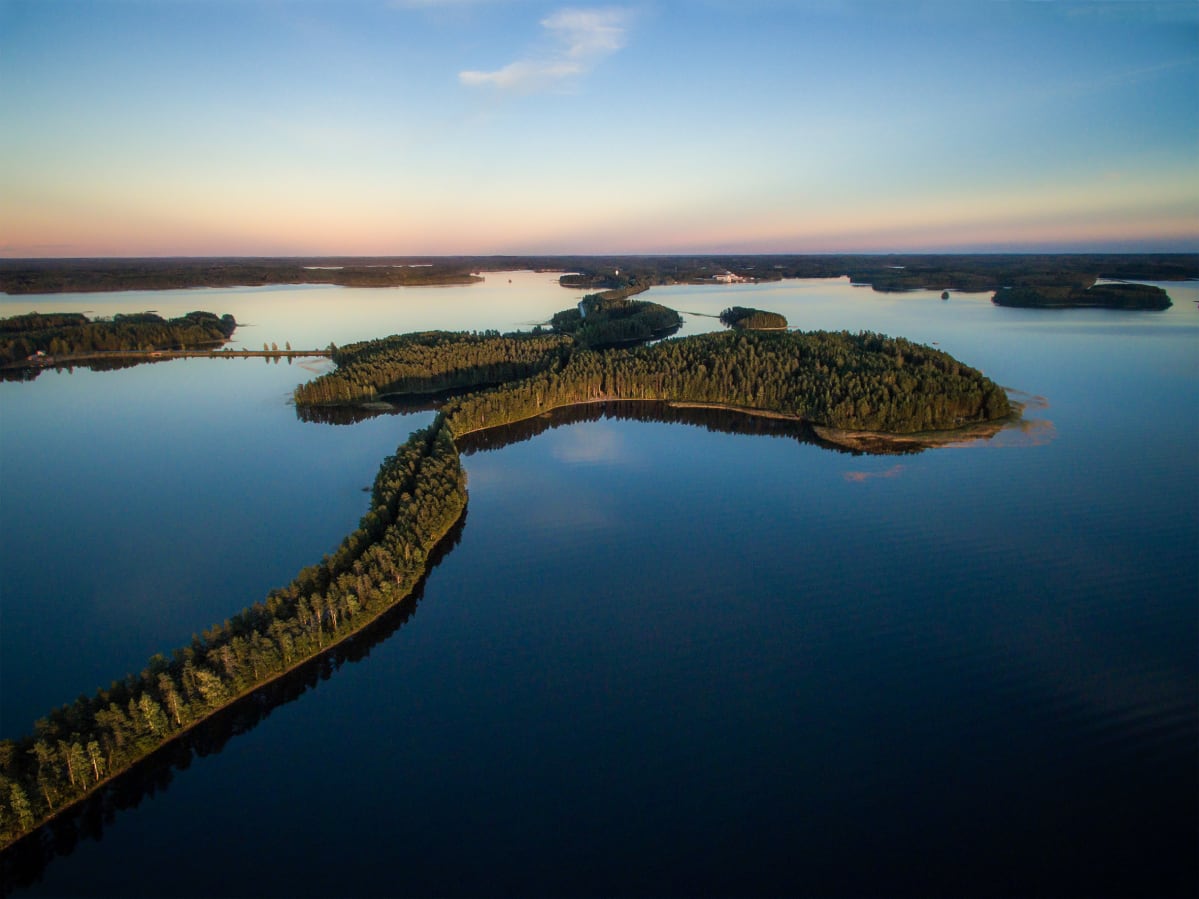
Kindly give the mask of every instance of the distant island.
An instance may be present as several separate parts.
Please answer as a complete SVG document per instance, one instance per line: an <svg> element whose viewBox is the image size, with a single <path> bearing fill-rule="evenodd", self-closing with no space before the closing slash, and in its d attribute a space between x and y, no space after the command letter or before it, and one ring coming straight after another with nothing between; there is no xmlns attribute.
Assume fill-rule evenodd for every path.
<svg viewBox="0 0 1199 899"><path fill-rule="evenodd" d="M1165 310L1173 304L1165 289L1153 285L1122 283L1091 284L1084 288L1076 286L1008 287L1001 288L993 295L993 303L1002 306L1037 308L1084 308L1091 307L1136 310Z"/></svg>
<svg viewBox="0 0 1199 899"><path fill-rule="evenodd" d="M382 463L371 491L367 513L334 553L298 573L294 581L167 654L153 655L144 669L48 713L21 739L0 741L0 848L31 838L47 823L221 710L353 636L414 592L437 549L467 509L466 478L456 440L572 405L632 400L710 407L810 423L834 443L841 428L853 432L847 446L862 445L862 433L904 435L997 422L1012 413L1005 391L981 374L940 350L877 334L732 331L644 343L677 319L675 310L630 299L632 285L615 294L597 294L555 318L557 328L505 335L434 332L400 335L334 349L335 370L295 389L296 406L362 404L388 395L452 390L431 425L415 433ZM58 339L102 325L171 327L146 315L127 322L87 322L66 314L0 325L25 334L33 324L59 330ZM228 329L233 318L194 312L186 320Z"/></svg>
<svg viewBox="0 0 1199 899"><path fill-rule="evenodd" d="M649 288L646 284L629 284L585 296L574 308L558 312L551 318L551 326L555 332L571 335L577 345L594 349L633 344L664 337L676 332L682 326L682 319L677 311L653 302L629 299Z"/></svg>

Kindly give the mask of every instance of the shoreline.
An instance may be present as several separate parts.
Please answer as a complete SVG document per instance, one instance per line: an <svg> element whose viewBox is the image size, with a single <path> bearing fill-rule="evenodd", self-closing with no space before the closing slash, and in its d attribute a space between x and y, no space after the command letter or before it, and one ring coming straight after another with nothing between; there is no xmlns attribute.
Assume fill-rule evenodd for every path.
<svg viewBox="0 0 1199 899"><path fill-rule="evenodd" d="M705 409L734 412L752 417L791 422L804 425L823 441L847 449L870 452L872 445L929 448L948 445L973 438L981 439L993 436L1011 422L1019 419L1022 408L1018 408L1004 418L968 423L956 429L907 433L858 430L844 430L818 424L797 415L728 404L687 401L674 401L651 397L629 397L601 396L585 400L548 406L532 414L500 423L454 433L454 439L530 420L561 409L616 402L643 403L661 403L670 408L683 409Z"/></svg>
<svg viewBox="0 0 1199 899"><path fill-rule="evenodd" d="M161 361L182 358L304 358L314 357L331 358L331 350L252 350L212 349L208 350L164 349L160 350L116 350L54 356L49 355L21 360L0 365L0 370L16 370L67 367L100 361L117 360Z"/></svg>

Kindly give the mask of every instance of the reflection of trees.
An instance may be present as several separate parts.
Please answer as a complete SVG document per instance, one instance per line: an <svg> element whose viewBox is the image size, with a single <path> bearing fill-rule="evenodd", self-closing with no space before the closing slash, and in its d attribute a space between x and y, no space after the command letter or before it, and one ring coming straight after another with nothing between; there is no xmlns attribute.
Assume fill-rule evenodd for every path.
<svg viewBox="0 0 1199 899"><path fill-rule="evenodd" d="M420 394L383 394L376 403L352 405L313 405L295 404L296 415L299 420L308 423L339 425L350 425L382 415L399 415L436 410L447 400L473 392L474 388L457 389Z"/></svg>
<svg viewBox="0 0 1199 899"><path fill-rule="evenodd" d="M462 455L498 449L529 440L551 429L578 423L598 421L602 419L646 421L702 427L715 432L784 438L854 455L863 454L864 450L854 450L822 440L804 422L748 414L731 409L679 406L659 401L604 401L562 407L543 414L507 425L469 433L458 438L456 442ZM914 445L889 446L881 445L868 453L879 455L909 454L921 452L925 447Z"/></svg>
<svg viewBox="0 0 1199 899"><path fill-rule="evenodd" d="M58 816L0 853L0 895L8 895L13 889L27 887L39 881L46 866L56 858L69 855L82 839L102 840L104 827L112 823L118 812L138 807L142 801L168 789L177 772L187 770L195 758L219 754L231 739L251 730L278 708L296 700L345 665L366 659L374 648L388 639L415 614L429 573L459 544L467 516L466 511L431 553L427 570L410 595L363 629L285 675L266 684L175 739L66 812Z"/></svg>

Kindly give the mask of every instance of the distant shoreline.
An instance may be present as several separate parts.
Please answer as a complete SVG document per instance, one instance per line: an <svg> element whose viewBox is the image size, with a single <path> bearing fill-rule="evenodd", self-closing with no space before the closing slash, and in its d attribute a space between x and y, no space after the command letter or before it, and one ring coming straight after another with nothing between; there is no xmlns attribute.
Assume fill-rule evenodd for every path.
<svg viewBox="0 0 1199 899"><path fill-rule="evenodd" d="M736 285L799 278L850 278L851 282L889 293L916 290L994 292L1008 286L1087 289L1098 280L1147 281L1181 281L1199 279L1199 260L1194 253L1076 253L1072 254L830 254L571 255L333 257L48 258L0 259L0 292L13 296L44 294L315 284L362 287L462 285L483 280L480 273L521 270L563 274L559 280L564 286L605 290L684 284Z"/></svg>
<svg viewBox="0 0 1199 899"><path fill-rule="evenodd" d="M0 370L16 370L28 368L57 368L113 360L162 361L183 358L310 358L316 357L331 358L332 350L253 350L211 349L207 350L133 350L97 351L73 354L38 356L0 365Z"/></svg>

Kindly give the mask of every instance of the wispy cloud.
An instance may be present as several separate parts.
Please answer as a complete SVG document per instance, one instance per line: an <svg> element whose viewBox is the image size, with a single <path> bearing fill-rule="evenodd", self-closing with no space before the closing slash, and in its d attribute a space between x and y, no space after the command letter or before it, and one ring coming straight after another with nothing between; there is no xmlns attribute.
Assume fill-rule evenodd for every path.
<svg viewBox="0 0 1199 899"><path fill-rule="evenodd" d="M529 92L553 89L566 85L588 72L603 59L620 50L625 44L630 15L627 10L615 8L599 9L562 9L541 20L546 39L545 46L499 69L492 71L461 71L458 78L462 84L474 87L490 86L498 89Z"/></svg>

